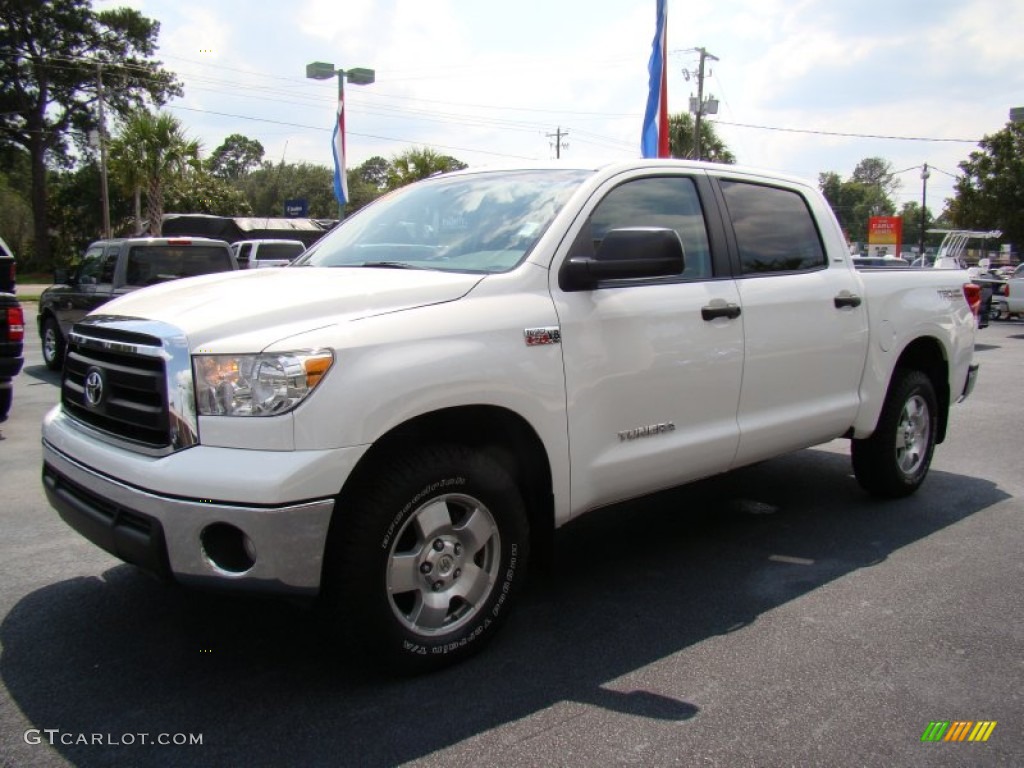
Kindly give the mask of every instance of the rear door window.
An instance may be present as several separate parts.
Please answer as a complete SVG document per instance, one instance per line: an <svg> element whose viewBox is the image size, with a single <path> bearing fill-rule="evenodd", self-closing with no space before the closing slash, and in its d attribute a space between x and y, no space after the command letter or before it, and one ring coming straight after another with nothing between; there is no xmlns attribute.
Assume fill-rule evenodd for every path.
<svg viewBox="0 0 1024 768"><path fill-rule="evenodd" d="M746 275L755 274L798 272L822 269L827 266L824 249L812 215L803 197L793 190L752 183L722 180L721 185L738 246L742 273Z"/></svg>

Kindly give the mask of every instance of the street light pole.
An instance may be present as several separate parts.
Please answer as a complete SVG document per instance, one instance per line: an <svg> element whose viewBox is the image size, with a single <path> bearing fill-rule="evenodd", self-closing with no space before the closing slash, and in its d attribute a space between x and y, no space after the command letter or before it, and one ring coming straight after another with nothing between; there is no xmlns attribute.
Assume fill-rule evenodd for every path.
<svg viewBox="0 0 1024 768"><path fill-rule="evenodd" d="M923 259L925 256L925 240L926 218L927 214L926 207L926 199L927 183L930 173L927 163L924 163L921 170L922 188L921 219L919 249L919 257Z"/></svg>
<svg viewBox="0 0 1024 768"><path fill-rule="evenodd" d="M354 85L365 85L372 84L375 80L375 70L365 68L354 68L347 70L334 67L333 63L315 62L306 65L306 78L322 80L338 75L338 103L341 111L337 117L337 126L341 147L345 148L344 101L344 85L346 78ZM337 171L341 176L340 183L344 184L345 164L344 151L338 160L339 164ZM347 200L339 199L339 220L344 219L344 206Z"/></svg>

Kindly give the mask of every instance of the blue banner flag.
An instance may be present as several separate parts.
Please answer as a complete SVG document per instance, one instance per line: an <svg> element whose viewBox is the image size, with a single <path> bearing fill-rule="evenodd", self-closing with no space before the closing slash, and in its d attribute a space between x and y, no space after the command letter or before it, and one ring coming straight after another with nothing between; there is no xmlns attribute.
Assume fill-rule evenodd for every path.
<svg viewBox="0 0 1024 768"><path fill-rule="evenodd" d="M649 95L643 123L641 142L641 151L644 158L669 157L669 142L667 96L667 0L657 0L657 17L656 28L649 65Z"/></svg>
<svg viewBox="0 0 1024 768"><path fill-rule="evenodd" d="M344 206L348 198L348 191L346 173L345 140L344 105L344 92L339 83L339 96L336 120L332 138L332 148L334 163L334 190L336 198L340 205Z"/></svg>

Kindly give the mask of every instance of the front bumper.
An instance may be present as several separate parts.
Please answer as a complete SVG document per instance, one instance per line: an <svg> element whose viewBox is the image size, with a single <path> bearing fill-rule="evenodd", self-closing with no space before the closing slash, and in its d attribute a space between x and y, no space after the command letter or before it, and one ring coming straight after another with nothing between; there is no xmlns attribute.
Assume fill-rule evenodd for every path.
<svg viewBox="0 0 1024 768"><path fill-rule="evenodd" d="M327 532L334 506L334 498L277 507L229 505L156 495L105 477L44 443L43 485L49 502L70 526L102 549L151 573L192 586L241 589L258 592L312 596L318 593ZM219 553L207 552L209 538L203 534L213 525L228 526L243 533L251 543L253 558L249 567L227 565Z"/></svg>
<svg viewBox="0 0 1024 768"><path fill-rule="evenodd" d="M142 456L96 442L71 425L58 407L46 417L43 436L43 484L48 500L70 526L101 548L150 572L192 586L236 589L311 597L319 592L324 551L337 493L362 452L361 448L300 452L276 452L195 447L161 458Z"/></svg>

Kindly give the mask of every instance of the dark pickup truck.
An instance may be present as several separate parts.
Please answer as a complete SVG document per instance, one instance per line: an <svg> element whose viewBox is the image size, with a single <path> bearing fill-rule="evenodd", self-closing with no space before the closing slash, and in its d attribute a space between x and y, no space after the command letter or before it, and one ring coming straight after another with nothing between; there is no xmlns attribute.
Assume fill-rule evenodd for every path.
<svg viewBox="0 0 1024 768"><path fill-rule="evenodd" d="M226 241L198 237L134 238L103 240L90 245L80 263L70 273L60 269L55 273L54 284L40 295L37 322L45 364L52 370L59 370L62 365L67 335L73 325L94 309L114 298L140 288L170 280L238 269L238 265Z"/></svg>
<svg viewBox="0 0 1024 768"><path fill-rule="evenodd" d="M24 318L22 306L14 295L7 293L0 293L0 422L5 421L9 413L13 397L13 379L21 370L23 363Z"/></svg>

